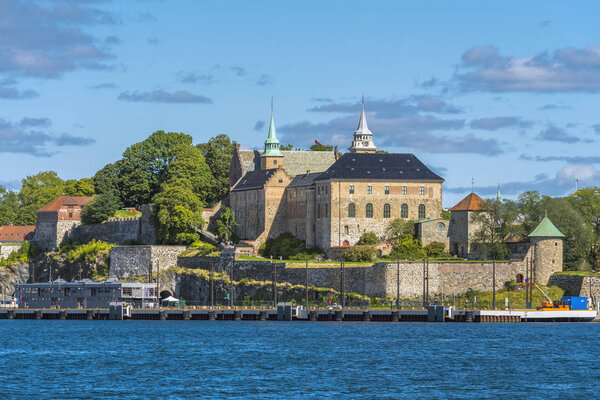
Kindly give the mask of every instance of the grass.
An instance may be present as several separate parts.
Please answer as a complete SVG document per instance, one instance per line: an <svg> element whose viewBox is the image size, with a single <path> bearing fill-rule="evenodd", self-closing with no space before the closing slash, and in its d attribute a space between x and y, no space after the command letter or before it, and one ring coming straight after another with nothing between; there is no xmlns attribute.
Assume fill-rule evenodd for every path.
<svg viewBox="0 0 600 400"><path fill-rule="evenodd" d="M456 296L455 306L464 306L467 299L469 300L467 307L484 308L491 308L493 301L493 292L484 292L472 291L469 295L463 294ZM509 298L509 307L513 309L526 307L526 303L525 299L526 293L524 289L510 291L503 289L496 291L496 308L501 309L505 308L505 298ZM540 288L553 300L560 300L564 294L564 290L556 286L549 287L540 285ZM536 307L540 305L542 301L546 301L546 299L537 289L533 288L533 295L532 306ZM476 295L478 301L473 304L473 300Z"/></svg>
<svg viewBox="0 0 600 400"><path fill-rule="evenodd" d="M141 216L142 212L135 210L136 211L122 210L118 210L114 212L113 218L126 218L137 217Z"/></svg>
<svg viewBox="0 0 600 400"><path fill-rule="evenodd" d="M559 271L561 272L557 272L553 275L564 275L583 276L591 276L589 275L596 276L600 276L600 273L597 272L593 273L590 271Z"/></svg>

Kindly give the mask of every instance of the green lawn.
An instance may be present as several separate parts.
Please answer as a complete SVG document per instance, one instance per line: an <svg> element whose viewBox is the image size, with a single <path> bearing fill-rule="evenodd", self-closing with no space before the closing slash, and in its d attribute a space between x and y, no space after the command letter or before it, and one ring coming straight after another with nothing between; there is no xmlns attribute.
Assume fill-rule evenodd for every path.
<svg viewBox="0 0 600 400"><path fill-rule="evenodd" d="M526 294L523 286L522 290L516 290L510 291L503 289L496 291L496 308L504 308L505 304L505 298L509 298L509 307L513 309L518 308L525 308L526 304L525 299ZM474 296L469 300L468 307L483 308L491 308L493 301L493 293L491 292L476 292L477 302L473 304ZM564 294L564 290L556 286L549 287L540 285L540 288L553 300L560 300ZM533 294L532 307L540 306L542 301L547 300L537 289L533 288ZM455 306L465 306L466 294L456 296ZM452 302L452 297L448 296L450 299Z"/></svg>
<svg viewBox="0 0 600 400"><path fill-rule="evenodd" d="M600 273L596 272L597 273L592 273L589 271L563 271L559 272L556 272L555 275L565 275L584 276L591 276L589 275L596 276L600 276Z"/></svg>
<svg viewBox="0 0 600 400"><path fill-rule="evenodd" d="M113 216L115 218L126 218L137 217L141 216L141 212L136 210L137 211L121 210L116 210Z"/></svg>

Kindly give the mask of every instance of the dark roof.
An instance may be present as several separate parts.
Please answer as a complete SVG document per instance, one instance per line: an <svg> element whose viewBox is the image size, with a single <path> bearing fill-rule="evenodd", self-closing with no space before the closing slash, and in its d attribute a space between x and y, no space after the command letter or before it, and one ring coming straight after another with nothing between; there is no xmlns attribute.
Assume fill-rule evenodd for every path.
<svg viewBox="0 0 600 400"><path fill-rule="evenodd" d="M323 173L319 172L317 173L313 173L307 174L297 175L288 186L289 187L297 187L310 186L314 184L314 180L322 174Z"/></svg>
<svg viewBox="0 0 600 400"><path fill-rule="evenodd" d="M393 179L404 180L424 180L443 181L443 179L432 171L420 161L417 157L412 154L391 154L369 153L346 153L341 157L315 180L336 179L384 179L389 180Z"/></svg>
<svg viewBox="0 0 600 400"><path fill-rule="evenodd" d="M262 188L268 180L278 169L269 169L267 170L251 171L246 173L236 184L231 191L238 191Z"/></svg>
<svg viewBox="0 0 600 400"><path fill-rule="evenodd" d="M283 168L287 174L291 177L298 175L304 174L308 171L317 172L323 172L335 162L335 151L281 151L284 157L284 161ZM264 152L261 150L240 150L239 154L243 172L260 170L260 155Z"/></svg>

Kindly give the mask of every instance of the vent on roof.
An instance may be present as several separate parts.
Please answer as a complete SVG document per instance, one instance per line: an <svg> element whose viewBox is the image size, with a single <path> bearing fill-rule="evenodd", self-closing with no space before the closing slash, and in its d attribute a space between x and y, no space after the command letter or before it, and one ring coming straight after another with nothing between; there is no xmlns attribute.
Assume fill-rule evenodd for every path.
<svg viewBox="0 0 600 400"><path fill-rule="evenodd" d="M356 161L356 159L354 158L352 158L352 161Z"/></svg>

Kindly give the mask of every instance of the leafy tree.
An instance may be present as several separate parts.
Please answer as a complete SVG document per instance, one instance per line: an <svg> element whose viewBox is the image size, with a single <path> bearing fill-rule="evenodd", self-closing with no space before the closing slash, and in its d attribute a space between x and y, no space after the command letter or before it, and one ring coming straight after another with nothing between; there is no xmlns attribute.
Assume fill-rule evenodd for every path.
<svg viewBox="0 0 600 400"><path fill-rule="evenodd" d="M376 259L378 254L377 250L371 247L352 247L354 248L349 248L344 251L343 256L344 261L353 262L359 262L372 261Z"/></svg>
<svg viewBox="0 0 600 400"><path fill-rule="evenodd" d="M169 166L173 156L173 149L180 145L193 145L191 136L181 133L157 131L144 140L127 148L119 165L119 188L123 201L128 205L140 205L150 203L152 199L161 189L161 184L166 181Z"/></svg>
<svg viewBox="0 0 600 400"><path fill-rule="evenodd" d="M433 241L435 242L431 242L425 246L424 247L425 252L427 256L432 257L439 257L447 255L446 251L445 250L446 246L444 242L439 242Z"/></svg>
<svg viewBox="0 0 600 400"><path fill-rule="evenodd" d="M314 143L316 144L311 145L310 148L311 151L333 151L333 146L331 145L325 145Z"/></svg>
<svg viewBox="0 0 600 400"><path fill-rule="evenodd" d="M449 210L443 209L442 211L441 218L449 220L451 219L451 212Z"/></svg>
<svg viewBox="0 0 600 400"><path fill-rule="evenodd" d="M81 220L83 224L97 224L105 221L115 213L115 211L121 207L120 199L113 192L109 192L97 196L85 205L83 207L81 214Z"/></svg>
<svg viewBox="0 0 600 400"><path fill-rule="evenodd" d="M192 191L195 193L203 204L207 204L213 199L214 193L214 189L211 183L212 178L211 173L199 148L185 144L181 144L171 148L171 160L166 173L166 177L167 181L173 181L179 179L184 179L190 182Z"/></svg>
<svg viewBox="0 0 600 400"><path fill-rule="evenodd" d="M579 190L568 198L568 200L579 213L587 225L591 226L593 231L593 240L590 251L589 261L597 271L600 267L600 187L590 187Z"/></svg>
<svg viewBox="0 0 600 400"><path fill-rule="evenodd" d="M207 204L212 205L222 198L227 192L229 188L229 169L236 144L237 143L233 141L225 134L220 134L210 139L207 143L202 143L197 146L203 154L207 164L213 176L211 197L208 200Z"/></svg>
<svg viewBox="0 0 600 400"><path fill-rule="evenodd" d="M380 241L376 234L372 232L364 232L360 237L358 243L360 245L371 245L379 243Z"/></svg>
<svg viewBox="0 0 600 400"><path fill-rule="evenodd" d="M228 206L221 213L216 223L217 230L217 234L220 241L225 242L229 242L231 239L233 234L233 230L236 224L235 219L235 215Z"/></svg>
<svg viewBox="0 0 600 400"><path fill-rule="evenodd" d="M63 194L65 185L64 181L53 171L48 171L32 175L22 180L22 187L18 194L18 198L21 204L18 214L17 220L17 224L22 225L35 225L37 218L37 211L46 204L57 197Z"/></svg>
<svg viewBox="0 0 600 400"><path fill-rule="evenodd" d="M65 183L65 187L64 194L71 196L92 196L95 194L93 182L92 178L83 178L79 180L67 180Z"/></svg>
<svg viewBox="0 0 600 400"><path fill-rule="evenodd" d="M18 197L16 193L7 189L0 184L0 226L3 225L16 224L19 207L19 202Z"/></svg>
<svg viewBox="0 0 600 400"><path fill-rule="evenodd" d="M505 207L505 205L502 201L494 200L486 200L488 211L476 211L471 213L471 221L474 227L473 241L476 248L474 251L489 259L506 259L510 257L510 252L504 241L506 231L516 217L510 211L509 206Z"/></svg>
<svg viewBox="0 0 600 400"><path fill-rule="evenodd" d="M117 194L120 198L119 183L120 161L116 161L118 162L108 164L104 167L95 173L93 180L94 190L96 194L103 194L112 192Z"/></svg>
<svg viewBox="0 0 600 400"><path fill-rule="evenodd" d="M391 221L386 228L385 233L387 240L397 243L401 237L407 234L414 236L415 230L415 222L411 220L400 219L398 218Z"/></svg>
<svg viewBox="0 0 600 400"><path fill-rule="evenodd" d="M280 148L281 151L291 151L293 150L293 146L292 144L289 144L285 145L281 145Z"/></svg>
<svg viewBox="0 0 600 400"><path fill-rule="evenodd" d="M288 259L293 256L306 251L305 242L295 237L290 232L286 232L275 238L270 238L265 242L265 246L262 250L262 254L267 257L279 258Z"/></svg>
<svg viewBox="0 0 600 400"><path fill-rule="evenodd" d="M163 184L160 191L156 194L152 200L154 207L154 211L151 217L151 221L156 229L157 236L162 243L173 244L188 244L200 239L196 230L202 227L204 223L202 217L203 204L195 193L191 190L191 183L186 179L177 179Z"/></svg>
<svg viewBox="0 0 600 400"><path fill-rule="evenodd" d="M414 238L411 234L404 234L399 238L398 242L392 249L390 256L394 258L397 258L405 260L410 258L417 259L425 257L426 254L419 240Z"/></svg>

